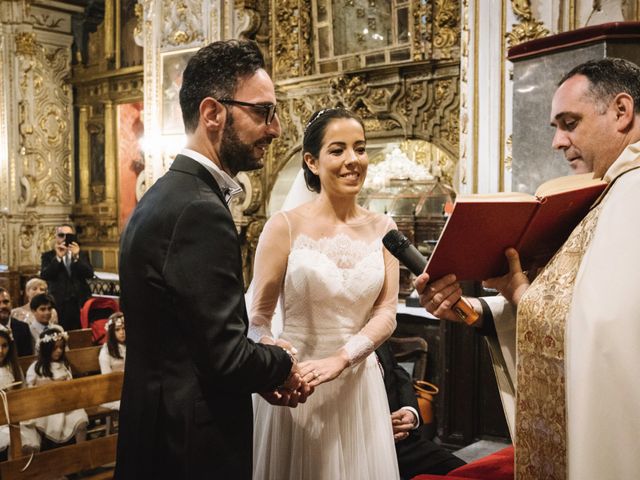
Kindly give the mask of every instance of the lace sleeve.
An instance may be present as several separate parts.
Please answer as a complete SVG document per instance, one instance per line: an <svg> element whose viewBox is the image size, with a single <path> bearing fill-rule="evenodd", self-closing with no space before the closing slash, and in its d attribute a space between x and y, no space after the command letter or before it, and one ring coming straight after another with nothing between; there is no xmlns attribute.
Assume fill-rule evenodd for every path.
<svg viewBox="0 0 640 480"><path fill-rule="evenodd" d="M385 268L385 279L380 293L374 304L369 321L364 327L345 344L344 348L348 356L350 365L355 365L364 359L391 336L396 327L396 315L399 285L399 263L382 245ZM389 218L385 223L385 229L383 233L396 228L395 222Z"/></svg>
<svg viewBox="0 0 640 480"><path fill-rule="evenodd" d="M250 320L248 337L257 342L264 338L273 338L271 330L271 322L278 300L286 269L287 261L290 250L290 228L285 214L279 212L266 223L258 243L255 260L253 280L249 289L251 299L247 306Z"/></svg>

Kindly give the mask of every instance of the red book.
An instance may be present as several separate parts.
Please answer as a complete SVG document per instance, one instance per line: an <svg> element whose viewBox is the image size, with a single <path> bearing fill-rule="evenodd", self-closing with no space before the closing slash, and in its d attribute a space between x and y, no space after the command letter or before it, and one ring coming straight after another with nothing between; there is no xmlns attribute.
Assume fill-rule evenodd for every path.
<svg viewBox="0 0 640 480"><path fill-rule="evenodd" d="M520 255L523 271L532 266L541 267L549 260L587 213L590 207L606 187L606 183L588 173L557 178L546 182L539 187L535 195L505 192L485 195L469 195L458 199L429 260L426 270L432 281L454 272L458 280L482 280L506 274L509 268L503 252L510 247L516 248Z"/></svg>

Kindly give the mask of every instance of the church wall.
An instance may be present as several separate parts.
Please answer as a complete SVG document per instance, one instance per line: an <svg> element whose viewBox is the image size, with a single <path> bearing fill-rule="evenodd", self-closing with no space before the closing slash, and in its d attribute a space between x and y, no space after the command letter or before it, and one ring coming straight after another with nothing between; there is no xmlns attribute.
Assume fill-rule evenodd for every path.
<svg viewBox="0 0 640 480"><path fill-rule="evenodd" d="M73 132L72 93L69 83L72 38L71 29L71 14L83 9L52 1L20 1L0 1L0 92L0 262L12 270L31 271L39 267L40 252L50 248L56 224L68 219L74 199L75 188L72 159Z"/></svg>
<svg viewBox="0 0 640 480"><path fill-rule="evenodd" d="M460 179L468 179L457 186L462 193L486 193L511 189L512 137L513 66L506 60L508 48L526 41L586 26L616 21L627 21L640 20L640 3L636 0L616 0L604 2L584 0L462 0L462 9L460 116ZM548 125L548 118L531 118L531 122ZM550 158L554 155L549 144Z"/></svg>

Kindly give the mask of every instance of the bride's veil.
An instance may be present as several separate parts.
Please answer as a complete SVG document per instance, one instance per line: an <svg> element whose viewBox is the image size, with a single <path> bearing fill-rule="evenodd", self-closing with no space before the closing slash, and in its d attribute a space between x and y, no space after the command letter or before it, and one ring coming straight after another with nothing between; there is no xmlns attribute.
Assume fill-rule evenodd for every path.
<svg viewBox="0 0 640 480"><path fill-rule="evenodd" d="M300 168L285 199L281 208L281 212L293 209L316 198L318 194L308 189L304 178L304 170ZM278 301L274 314L272 318L271 329L274 338L278 338L283 328L283 322L280 301ZM250 315L253 295L253 280L247 290L245 296L245 301L248 315Z"/></svg>

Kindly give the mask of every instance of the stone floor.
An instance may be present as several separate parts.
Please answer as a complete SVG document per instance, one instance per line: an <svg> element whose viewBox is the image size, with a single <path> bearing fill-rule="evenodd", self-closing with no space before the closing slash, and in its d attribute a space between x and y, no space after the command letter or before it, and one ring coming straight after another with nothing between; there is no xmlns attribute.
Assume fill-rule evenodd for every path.
<svg viewBox="0 0 640 480"><path fill-rule="evenodd" d="M491 454L504 448L510 445L510 443L500 442L501 441L481 440L454 452L454 454L468 463Z"/></svg>

